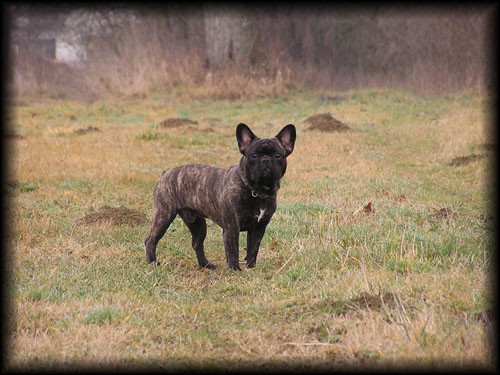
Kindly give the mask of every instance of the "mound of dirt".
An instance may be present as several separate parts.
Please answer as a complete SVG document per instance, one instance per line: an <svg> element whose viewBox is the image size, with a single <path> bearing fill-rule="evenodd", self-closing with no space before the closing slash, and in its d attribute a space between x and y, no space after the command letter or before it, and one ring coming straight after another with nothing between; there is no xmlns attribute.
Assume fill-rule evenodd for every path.
<svg viewBox="0 0 500 375"><path fill-rule="evenodd" d="M303 121L312 125L306 130L318 130L324 132L339 132L351 130L349 126L336 119L332 117L330 113L325 113L321 114L317 114L309 117Z"/></svg>
<svg viewBox="0 0 500 375"><path fill-rule="evenodd" d="M336 313L341 314L345 314L350 311L367 310L375 311L379 311L383 309L384 305L391 307L396 306L396 298L395 294L389 292L382 295L374 295L364 292L360 296L349 300L339 301L331 301L327 302L333 309Z"/></svg>
<svg viewBox="0 0 500 375"><path fill-rule="evenodd" d="M159 127L164 128L170 128L183 126L190 125L197 125L198 123L199 122L195 121L185 118L169 118L162 121L158 124Z"/></svg>
<svg viewBox="0 0 500 375"><path fill-rule="evenodd" d="M139 211L122 206L118 207L111 207L106 205L101 207L96 211L88 214L77 220L77 224L82 224L89 225L103 223L109 223L113 225L120 225L125 224L131 226L137 226L145 224L148 222L146 215Z"/></svg>
<svg viewBox="0 0 500 375"><path fill-rule="evenodd" d="M20 185L19 181L15 180L8 180L10 181L6 181L7 186L10 188L11 188L15 189L19 187Z"/></svg>
<svg viewBox="0 0 500 375"><path fill-rule="evenodd" d="M496 151L496 144L490 143L483 143L479 145L479 148L488 152L491 152Z"/></svg>
<svg viewBox="0 0 500 375"><path fill-rule="evenodd" d="M100 130L96 127L88 126L90 127L84 128L80 128L74 131L74 134L79 135L83 135L92 132L99 132Z"/></svg>
<svg viewBox="0 0 500 375"><path fill-rule="evenodd" d="M7 138L13 139L17 139L21 140L24 139L24 136L21 135L16 133L8 133L4 135Z"/></svg>
<svg viewBox="0 0 500 375"><path fill-rule="evenodd" d="M483 154L470 154L472 155L457 157L452 159L449 164L451 166L464 166L481 159L485 157L485 155Z"/></svg>

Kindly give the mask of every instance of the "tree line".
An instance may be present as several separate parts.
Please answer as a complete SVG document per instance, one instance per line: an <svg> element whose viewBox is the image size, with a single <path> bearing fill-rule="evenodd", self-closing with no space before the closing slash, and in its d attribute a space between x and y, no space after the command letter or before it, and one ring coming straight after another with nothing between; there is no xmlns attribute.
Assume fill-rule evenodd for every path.
<svg viewBox="0 0 500 375"><path fill-rule="evenodd" d="M439 94L462 90L484 91L489 89L495 80L493 38L495 27L495 8L488 5L413 6L409 7L370 5L357 6L318 4L310 5L246 6L215 5L183 6L182 5L130 7L125 5L110 7L12 6L10 14L10 24L12 84L17 93L57 93L64 95L81 92L82 84L90 93L145 93L178 85L225 87L231 79L242 87L273 87L274 92L295 86L320 89L341 90L369 87L392 87L412 90L424 94ZM65 64L43 56L41 50L32 47L41 34L68 39L71 31L85 53L79 63Z"/></svg>

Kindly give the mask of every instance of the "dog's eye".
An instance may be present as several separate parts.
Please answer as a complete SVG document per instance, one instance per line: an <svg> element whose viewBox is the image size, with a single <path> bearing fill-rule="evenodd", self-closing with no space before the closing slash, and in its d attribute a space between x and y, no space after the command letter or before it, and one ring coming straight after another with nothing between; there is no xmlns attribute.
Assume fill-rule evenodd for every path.
<svg viewBox="0 0 500 375"><path fill-rule="evenodd" d="M252 153L250 156L251 159L256 160L258 158L258 154L256 153Z"/></svg>
<svg viewBox="0 0 500 375"><path fill-rule="evenodd" d="M275 157L277 160L281 160L283 156L282 154L278 153L277 154L276 152Z"/></svg>

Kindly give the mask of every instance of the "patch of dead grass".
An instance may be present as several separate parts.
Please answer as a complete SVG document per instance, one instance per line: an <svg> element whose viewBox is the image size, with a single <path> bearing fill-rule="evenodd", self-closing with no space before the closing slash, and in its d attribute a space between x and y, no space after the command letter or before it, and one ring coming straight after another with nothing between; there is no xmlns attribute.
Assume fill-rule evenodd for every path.
<svg viewBox="0 0 500 375"><path fill-rule="evenodd" d="M451 160L449 164L451 166L457 167L458 166L464 166L472 163L482 159L486 156L482 154L472 154L466 156L456 157Z"/></svg>
<svg viewBox="0 0 500 375"><path fill-rule="evenodd" d="M76 221L77 224L92 225L92 224L109 223L113 225L127 225L132 226L143 225L148 223L146 215L138 210L128 208L124 206L116 207L112 207L104 205L97 210L86 215Z"/></svg>
<svg viewBox="0 0 500 375"><path fill-rule="evenodd" d="M185 118L169 118L159 122L158 127L163 128L168 128L184 126L189 125L197 125L198 123L199 122L195 121Z"/></svg>
<svg viewBox="0 0 500 375"><path fill-rule="evenodd" d="M74 134L79 135L84 135L93 132L98 132L100 131L99 128L91 126L89 126L85 128L80 128L74 131Z"/></svg>

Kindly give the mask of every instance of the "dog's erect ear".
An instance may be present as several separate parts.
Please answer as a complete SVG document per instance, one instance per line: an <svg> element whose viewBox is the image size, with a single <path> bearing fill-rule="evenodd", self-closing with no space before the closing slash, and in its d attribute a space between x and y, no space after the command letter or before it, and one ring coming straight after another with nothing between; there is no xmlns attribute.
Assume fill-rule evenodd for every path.
<svg viewBox="0 0 500 375"><path fill-rule="evenodd" d="M296 137L296 130L294 125L292 124L288 124L280 131L276 137L281 143L285 149L285 156L287 156L291 154L294 148L294 145Z"/></svg>
<svg viewBox="0 0 500 375"><path fill-rule="evenodd" d="M241 123L237 126L236 131L236 137L238 142L238 146L241 153L244 155L248 146L256 137L254 133L251 130L246 124Z"/></svg>

